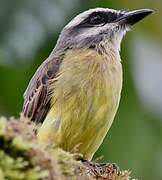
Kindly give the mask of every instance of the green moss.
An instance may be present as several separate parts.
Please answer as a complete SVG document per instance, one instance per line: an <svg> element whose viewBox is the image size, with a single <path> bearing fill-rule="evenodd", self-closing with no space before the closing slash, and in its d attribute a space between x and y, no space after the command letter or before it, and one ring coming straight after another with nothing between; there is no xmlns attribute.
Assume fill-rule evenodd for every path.
<svg viewBox="0 0 162 180"><path fill-rule="evenodd" d="M35 135L36 129L35 128L35 124L21 117L20 120L15 120L13 119L7 120L3 117L4 118L0 118L0 180L39 180L43 179L56 180L78 180L84 179L90 180L95 178L90 175L90 169L80 162L75 160L75 155L64 151L61 149L48 144L39 144ZM121 180L125 180L129 179L129 173L123 171L119 177L114 179Z"/></svg>

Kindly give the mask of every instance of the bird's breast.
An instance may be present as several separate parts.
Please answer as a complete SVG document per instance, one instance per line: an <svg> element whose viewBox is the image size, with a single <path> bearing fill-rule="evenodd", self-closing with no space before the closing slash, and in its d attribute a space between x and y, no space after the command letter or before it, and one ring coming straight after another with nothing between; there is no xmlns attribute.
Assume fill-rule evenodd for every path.
<svg viewBox="0 0 162 180"><path fill-rule="evenodd" d="M122 85L122 69L119 55L114 52L115 51L110 51L109 54L98 54L95 50L87 49L80 50L76 49L74 50L69 50L66 54L62 63L54 85L54 88L52 102L53 108L57 104L63 104L66 102L71 103L68 105L72 105L74 103L79 103L79 107L84 105L89 106L95 105L98 106L106 104L114 104L121 91Z"/></svg>
<svg viewBox="0 0 162 180"><path fill-rule="evenodd" d="M64 58L63 62L60 68L54 88L53 95L51 103L51 110L49 114L49 118L54 120L55 135L59 145L63 147L65 150L69 150L73 148L78 144L80 144L80 149L81 153L86 154L86 158L88 158L89 160L101 143L111 125L113 120L119 103L120 95L122 84L122 70L120 61L117 55L113 54L107 55L102 55L93 50L76 50L78 49L68 51ZM58 124L58 118L59 120L59 127Z"/></svg>

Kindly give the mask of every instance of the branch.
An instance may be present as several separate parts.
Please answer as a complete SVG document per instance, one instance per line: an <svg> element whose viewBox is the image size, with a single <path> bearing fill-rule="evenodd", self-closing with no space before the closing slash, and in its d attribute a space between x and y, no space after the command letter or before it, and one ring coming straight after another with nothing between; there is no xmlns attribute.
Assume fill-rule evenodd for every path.
<svg viewBox="0 0 162 180"><path fill-rule="evenodd" d="M0 179L3 180L7 179L12 180L14 179L19 180L41 180L74 180L72 179L81 180L92 180L96 179L105 180L103 179L112 180L129 180L129 171L121 171L120 176L112 169L110 167L104 172L94 166L94 167L76 160L77 154L72 154L68 153L57 147L53 146L49 144L39 144L36 137L35 133L37 130L36 125L28 120L23 118L16 120L12 118L9 121L5 118L0 118Z"/></svg>

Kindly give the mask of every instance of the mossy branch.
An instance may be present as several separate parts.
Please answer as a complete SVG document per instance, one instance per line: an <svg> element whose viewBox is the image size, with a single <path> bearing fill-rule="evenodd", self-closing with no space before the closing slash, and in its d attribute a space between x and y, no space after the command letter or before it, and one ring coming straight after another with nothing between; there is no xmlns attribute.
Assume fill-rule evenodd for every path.
<svg viewBox="0 0 162 180"><path fill-rule="evenodd" d="M114 180L129 180L129 171L121 171L120 175L115 174L111 171L107 171L104 174L89 166L81 162L76 160L77 154L71 154L49 144L39 144L36 137L35 133L37 129L35 124L27 120L28 119L21 118L18 120L13 119L8 120L5 118L0 118L0 179L3 180L7 179L10 180L72 180L74 179L79 180L105 179Z"/></svg>

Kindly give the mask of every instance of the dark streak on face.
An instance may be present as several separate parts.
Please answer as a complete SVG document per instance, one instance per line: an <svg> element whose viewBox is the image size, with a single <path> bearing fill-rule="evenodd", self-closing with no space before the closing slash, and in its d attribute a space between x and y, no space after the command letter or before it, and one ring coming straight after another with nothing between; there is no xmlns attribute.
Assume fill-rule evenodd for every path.
<svg viewBox="0 0 162 180"><path fill-rule="evenodd" d="M103 26L108 23L112 23L116 21L119 17L123 16L123 15L122 11L121 13L113 12L97 11L95 12L94 12L88 16L85 20L80 23L77 27L78 28L94 27L95 26Z"/></svg>

